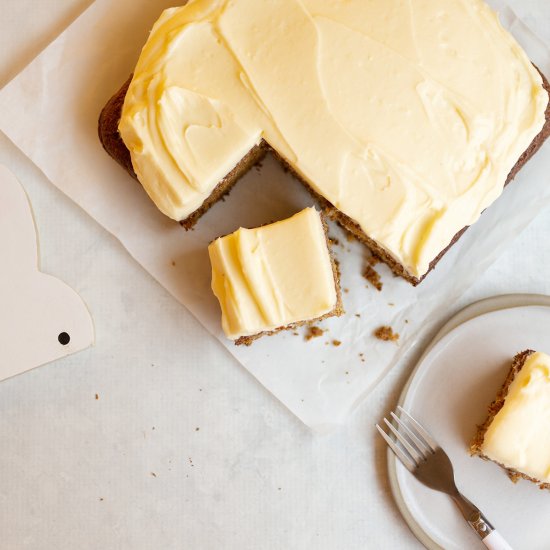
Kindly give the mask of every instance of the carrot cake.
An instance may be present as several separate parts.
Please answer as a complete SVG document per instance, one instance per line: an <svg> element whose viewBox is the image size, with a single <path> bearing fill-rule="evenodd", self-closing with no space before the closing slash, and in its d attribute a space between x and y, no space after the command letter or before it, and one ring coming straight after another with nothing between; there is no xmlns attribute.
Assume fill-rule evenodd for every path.
<svg viewBox="0 0 550 550"><path fill-rule="evenodd" d="M254 229L240 229L230 235L216 239L208 246L212 269L212 289L220 304L222 313L222 326L226 336L239 344L249 344L258 337L312 322L343 314L337 269L331 256L324 222L319 212L314 208L307 208L288 219Z"/></svg>
<svg viewBox="0 0 550 550"><path fill-rule="evenodd" d="M132 78L110 101L100 117L99 133L106 150L135 175L161 211L190 228L269 147L307 187L325 209L395 271L417 285L467 226L473 224L550 134L549 86L511 35L500 25L496 13L481 0L426 0L420 3L397 0L277 0L191 0L186 6L165 10L154 26L140 56Z"/></svg>
<svg viewBox="0 0 550 550"><path fill-rule="evenodd" d="M508 376L496 399L489 407L489 417L479 428L471 447L471 453L496 463L506 470L513 481L522 478L528 479L541 487L550 489L550 356L544 353L527 350L515 356Z"/></svg>

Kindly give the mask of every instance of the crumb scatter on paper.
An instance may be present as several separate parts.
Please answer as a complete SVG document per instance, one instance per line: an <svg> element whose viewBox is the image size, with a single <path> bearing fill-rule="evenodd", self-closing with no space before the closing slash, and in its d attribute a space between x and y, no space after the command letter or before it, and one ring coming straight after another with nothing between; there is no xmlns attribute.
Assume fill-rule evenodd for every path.
<svg viewBox="0 0 550 550"><path fill-rule="evenodd" d="M305 341L310 341L311 339L321 337L325 332L326 331L316 326L310 326L305 336Z"/></svg>
<svg viewBox="0 0 550 550"><path fill-rule="evenodd" d="M363 276L376 290L381 291L383 287L383 282L382 284L380 275L371 265L367 265L364 271Z"/></svg>
<svg viewBox="0 0 550 550"><path fill-rule="evenodd" d="M382 326L374 331L374 336L378 339L384 341L391 341L396 342L399 338L399 334L393 331L392 327L388 326Z"/></svg>
<svg viewBox="0 0 550 550"><path fill-rule="evenodd" d="M367 260L367 261L370 266L374 266L381 262L381 261L377 256L373 255L371 255Z"/></svg>

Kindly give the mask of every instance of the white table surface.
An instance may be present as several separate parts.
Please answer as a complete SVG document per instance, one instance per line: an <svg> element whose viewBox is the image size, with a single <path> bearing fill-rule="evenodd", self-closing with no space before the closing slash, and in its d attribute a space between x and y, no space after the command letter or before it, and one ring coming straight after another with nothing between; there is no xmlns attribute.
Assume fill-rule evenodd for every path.
<svg viewBox="0 0 550 550"><path fill-rule="evenodd" d="M43 174L0 134L0 158L19 178L31 198L39 231L43 270L61 277L81 294L95 318L96 347L0 384L0 550L109 550L310 549L329 550L421 548L400 516L390 494L386 474L386 451L372 425L393 408L413 363L401 364L383 381L344 428L329 436L314 436L259 385L189 313L177 303L128 256L120 244L49 183ZM2 0L0 27L0 86L7 82L89 4L89 0ZM441 310L441 322L466 303L491 295L510 292L550 293L550 211L545 211L527 228L459 303ZM548 0L517 0L514 4L540 34L550 34ZM36 120L36 132L48 131Z"/></svg>

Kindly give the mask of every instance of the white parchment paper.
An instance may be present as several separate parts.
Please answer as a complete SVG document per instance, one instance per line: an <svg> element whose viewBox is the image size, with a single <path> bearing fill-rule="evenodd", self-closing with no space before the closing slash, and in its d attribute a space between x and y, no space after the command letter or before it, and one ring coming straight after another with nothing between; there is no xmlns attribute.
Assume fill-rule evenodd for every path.
<svg viewBox="0 0 550 550"><path fill-rule="evenodd" d="M348 242L342 231L331 225L331 234L340 241L334 249L341 265L345 317L325 321L326 334L306 343L302 334L285 333L259 340L250 348L236 347L224 338L220 325L218 305L210 290L210 269L206 246L212 239L242 226L254 226L288 216L313 202L308 193L270 157L243 178L225 201L216 205L200 220L196 229L188 233L159 213L138 184L103 152L97 136L97 119L102 106L130 75L149 30L161 10L174 4L165 0L97 0L85 12L0 93L0 129L64 192L118 239L131 255L181 303L270 391L307 425L321 432L341 422L414 343L419 332L444 315L447 309L498 256L506 246L550 201L550 144L546 144L478 223L462 237L423 284L415 289L378 264L384 287L379 293L361 277L368 254L357 242ZM501 17L543 72L550 76L550 54L547 46L512 13L504 2L494 0L490 3L502 11ZM372 337L373 329L388 323L401 335L399 343L381 342Z"/></svg>

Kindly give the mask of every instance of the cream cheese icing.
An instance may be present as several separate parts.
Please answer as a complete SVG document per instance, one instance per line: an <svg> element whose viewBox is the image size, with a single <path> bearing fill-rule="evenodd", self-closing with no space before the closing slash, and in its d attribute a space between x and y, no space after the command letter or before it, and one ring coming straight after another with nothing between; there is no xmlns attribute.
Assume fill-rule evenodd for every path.
<svg viewBox="0 0 550 550"><path fill-rule="evenodd" d="M510 385L504 404L493 420L485 434L481 451L487 457L505 466L516 470L542 482L550 483L550 356L544 353L536 352L527 357L523 366Z"/></svg>
<svg viewBox="0 0 550 550"><path fill-rule="evenodd" d="M252 147L264 140L280 154L312 188L353 220L413 276L419 278L460 229L475 222L483 210L501 194L508 173L543 126L548 98L540 76L516 41L502 28L495 13L481 0L242 0L191 0L186 6L166 10L157 21L142 52L125 99L119 129L130 154L136 174L152 199L165 214L177 220L185 218L200 206L226 174L232 170Z"/></svg>
<svg viewBox="0 0 550 550"><path fill-rule="evenodd" d="M332 265L320 214L313 208L308 208L288 219L255 229L240 229L230 235L217 239L210 244L209 251L212 268L212 289L219 301L222 312L222 326L225 333L231 340L286 326L292 323L318 318L332 311L337 303L337 295Z"/></svg>

